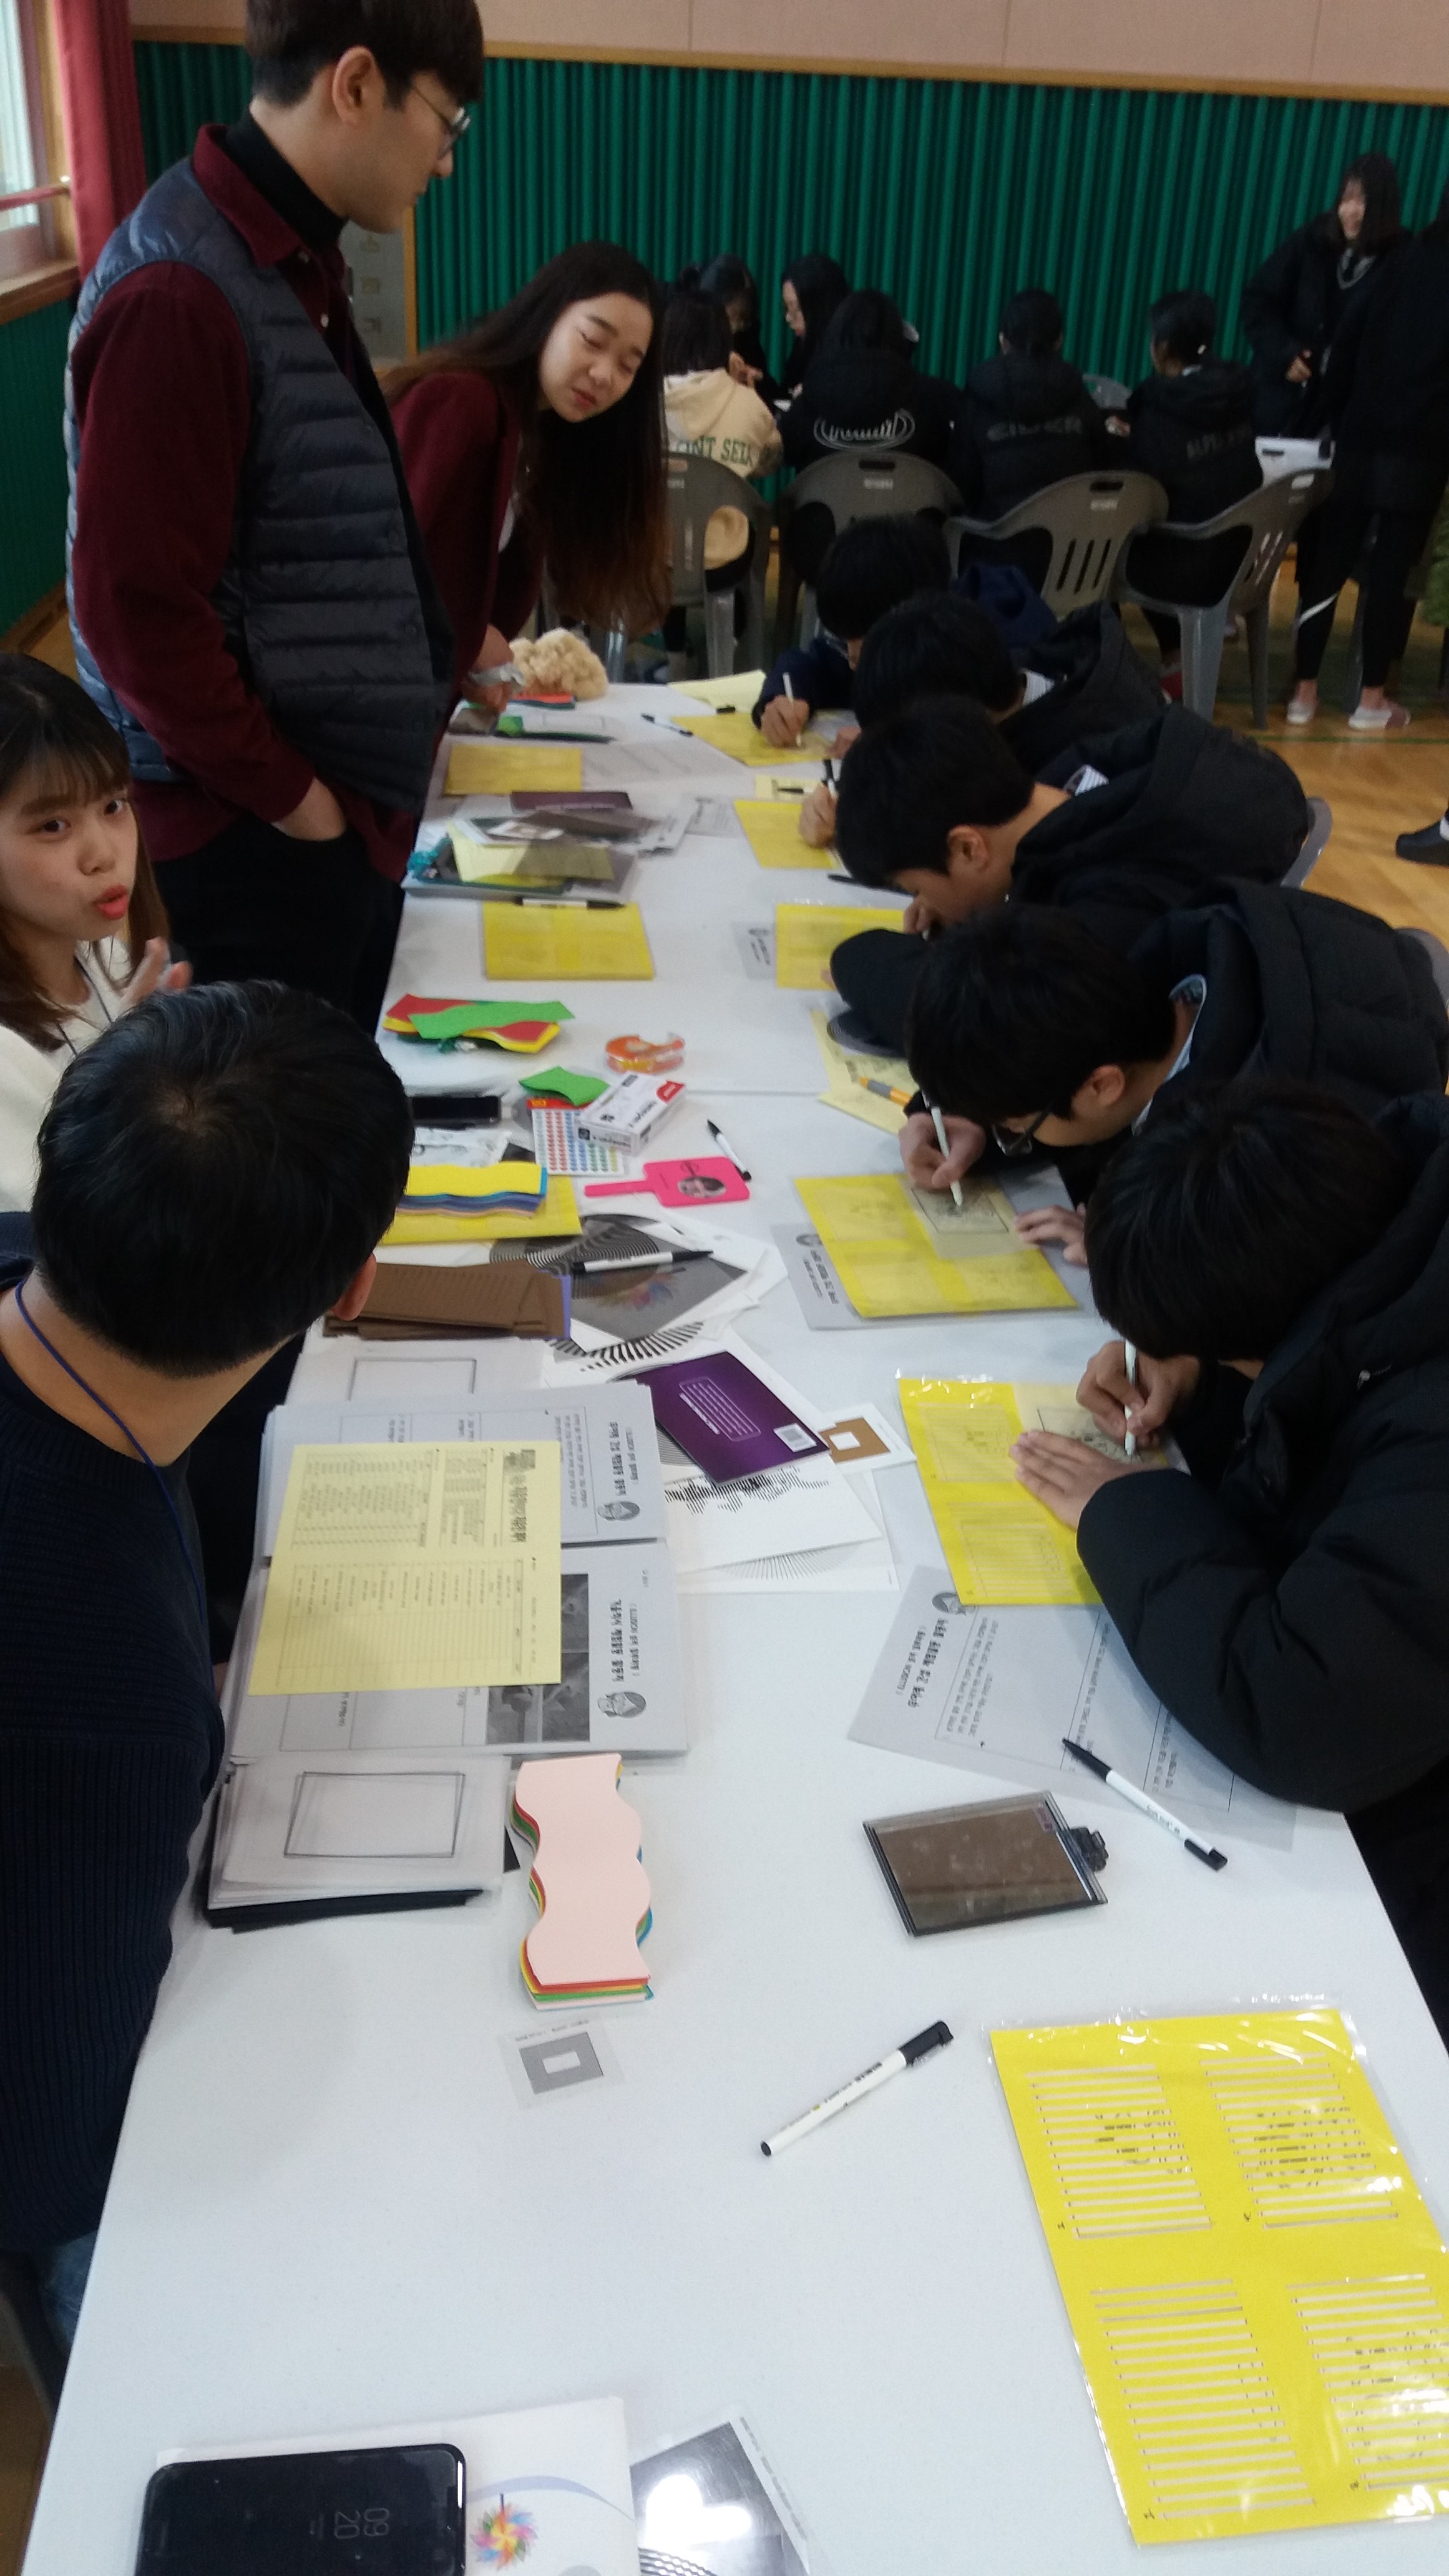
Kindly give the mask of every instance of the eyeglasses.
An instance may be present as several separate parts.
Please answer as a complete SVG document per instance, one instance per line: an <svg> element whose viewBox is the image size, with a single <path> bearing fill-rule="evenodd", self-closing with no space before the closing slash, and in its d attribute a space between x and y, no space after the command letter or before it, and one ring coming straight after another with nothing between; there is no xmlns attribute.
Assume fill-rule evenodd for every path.
<svg viewBox="0 0 1449 2576"><path fill-rule="evenodd" d="M1005 1159L1020 1158L1031 1151L1040 1129L1051 1114L1050 1110L1044 1110L1022 1129L1012 1129L993 1123L990 1132L997 1149Z"/></svg>
<svg viewBox="0 0 1449 2576"><path fill-rule="evenodd" d="M447 147L450 151L459 143L470 128L472 121L471 111L463 108L450 118L414 83L410 82L406 85L410 92L419 96L438 120L447 139Z"/></svg>

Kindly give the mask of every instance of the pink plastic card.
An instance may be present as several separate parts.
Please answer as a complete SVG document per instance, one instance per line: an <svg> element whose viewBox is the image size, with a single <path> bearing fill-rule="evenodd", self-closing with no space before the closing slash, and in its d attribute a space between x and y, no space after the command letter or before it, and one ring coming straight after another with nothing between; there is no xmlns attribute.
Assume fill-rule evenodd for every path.
<svg viewBox="0 0 1449 2576"><path fill-rule="evenodd" d="M586 1184L583 1195L589 1199L652 1193L664 1207L687 1207L747 1200L751 1190L732 1161L723 1158L703 1157L690 1159L645 1162L642 1179Z"/></svg>

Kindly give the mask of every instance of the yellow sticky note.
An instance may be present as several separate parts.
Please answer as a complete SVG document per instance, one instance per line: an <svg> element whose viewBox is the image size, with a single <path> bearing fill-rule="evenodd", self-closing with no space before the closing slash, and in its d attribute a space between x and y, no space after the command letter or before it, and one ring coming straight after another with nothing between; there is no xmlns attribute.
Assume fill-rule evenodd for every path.
<svg viewBox="0 0 1449 2576"><path fill-rule="evenodd" d="M735 810L760 866L770 869L806 869L829 870L835 861L829 848L814 848L800 834L800 799L777 800L760 797L735 800Z"/></svg>
<svg viewBox="0 0 1449 2576"><path fill-rule="evenodd" d="M582 787L582 757L577 748L486 740L457 740L451 749L444 787L445 795L502 794L525 791L579 791Z"/></svg>
<svg viewBox="0 0 1449 2576"><path fill-rule="evenodd" d="M932 1204L936 1194L914 1191L900 1175L800 1178L795 1184L853 1307L863 1318L1074 1307L1075 1301L1042 1254L1016 1237L1010 1204L992 1183L966 1183L960 1212L947 1195L944 1209Z"/></svg>
<svg viewBox="0 0 1449 2576"><path fill-rule="evenodd" d="M824 756L825 746L807 734L796 747L783 749L766 741L749 712L742 709L730 714L674 718L676 725L750 768L773 769L796 763L818 761Z"/></svg>
<svg viewBox="0 0 1449 2576"><path fill-rule="evenodd" d="M654 965L638 906L629 903L615 909L595 910L548 905L532 906L493 905L484 909L482 930L485 970L489 978L511 983L517 980L653 980Z"/></svg>
<svg viewBox="0 0 1449 2576"><path fill-rule="evenodd" d="M437 1242L479 1242L573 1236L582 1234L582 1226L572 1182L565 1176L551 1176L542 1206L534 1213L499 1210L474 1215L447 1211L399 1211L381 1242L388 1247Z"/></svg>
<svg viewBox="0 0 1449 2576"><path fill-rule="evenodd" d="M1078 1556L1075 1535L1018 1483L1009 1450L1025 1426L1017 1390L1009 1385L946 1380L905 1379L898 1385L904 1420L916 1454L928 1503L962 1603L1028 1605L1095 1603L1099 1598ZM1072 1403L1072 1389L1060 1389L1063 1404Z"/></svg>
<svg viewBox="0 0 1449 2576"><path fill-rule="evenodd" d="M1118 2492L1138 2543L1223 2538L1345 2523L1429 2521L1449 2513L1449 2259L1338 2012L1316 2009L993 2032L996 2064Z"/></svg>
<svg viewBox="0 0 1449 2576"><path fill-rule="evenodd" d="M269 1694L547 1683L561 1678L560 1446L556 1441L300 1445L293 1454L251 1678L253 1692Z"/></svg>
<svg viewBox="0 0 1449 2576"><path fill-rule="evenodd" d="M834 989L828 967L832 953L844 940L869 930L902 932L903 908L851 907L810 903L786 904L776 907L776 982L780 988L809 990Z"/></svg>

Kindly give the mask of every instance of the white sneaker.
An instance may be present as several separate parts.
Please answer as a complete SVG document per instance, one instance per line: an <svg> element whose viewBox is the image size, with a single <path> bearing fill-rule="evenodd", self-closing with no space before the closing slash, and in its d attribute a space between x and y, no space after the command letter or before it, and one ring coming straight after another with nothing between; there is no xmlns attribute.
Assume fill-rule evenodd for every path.
<svg viewBox="0 0 1449 2576"><path fill-rule="evenodd" d="M1285 721L1289 726L1298 727L1307 726L1316 720L1318 710L1316 702L1311 705L1295 698L1290 700L1286 708Z"/></svg>
<svg viewBox="0 0 1449 2576"><path fill-rule="evenodd" d="M1347 718L1349 728L1364 733L1382 733L1405 730L1411 721L1408 711L1393 702L1382 707L1367 709L1361 705L1356 707Z"/></svg>

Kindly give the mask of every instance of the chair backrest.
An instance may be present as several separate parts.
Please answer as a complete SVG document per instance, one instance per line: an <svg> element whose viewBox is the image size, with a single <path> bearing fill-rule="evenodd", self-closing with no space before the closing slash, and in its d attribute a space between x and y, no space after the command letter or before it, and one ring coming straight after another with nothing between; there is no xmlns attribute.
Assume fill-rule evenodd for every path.
<svg viewBox="0 0 1449 2576"><path fill-rule="evenodd" d="M714 460L687 454L670 454L667 458L667 484L671 531L671 561L673 602L686 607L705 598L705 536L709 518L721 508L743 511L757 537L767 542L771 511L769 501L741 476Z"/></svg>
<svg viewBox="0 0 1449 2576"><path fill-rule="evenodd" d="M1332 810L1326 799L1315 796L1308 799L1310 822L1298 852L1280 882L1285 888L1294 889L1302 887L1328 843L1332 828Z"/></svg>
<svg viewBox="0 0 1449 2576"><path fill-rule="evenodd" d="M945 471L921 458L900 452L881 450L837 455L820 459L802 471L780 496L776 511L782 529L796 510L812 502L829 508L837 532L856 521L878 516L935 513L944 520L962 507L959 493Z"/></svg>
<svg viewBox="0 0 1449 2576"><path fill-rule="evenodd" d="M989 523L966 520L954 523L964 537L982 536L996 543L1032 532L1045 532L1051 543L1050 564L1040 587L1045 604L1060 618L1109 596L1120 553L1135 532L1164 518L1167 494L1155 478L1135 472L1103 472L1070 477L1042 489Z"/></svg>
<svg viewBox="0 0 1449 2576"><path fill-rule="evenodd" d="M1246 546L1226 602L1231 613L1242 613L1259 605L1267 598L1287 547L1305 516L1322 502L1333 482L1332 467L1317 465L1270 480L1208 521L1191 525L1163 522L1163 533L1203 544L1231 532L1245 532Z"/></svg>
<svg viewBox="0 0 1449 2576"><path fill-rule="evenodd" d="M1449 951L1438 937L1428 930L1410 925L1402 930L1401 935L1412 939L1423 948L1428 956L1436 987L1441 997L1449 1007Z"/></svg>
<svg viewBox="0 0 1449 2576"><path fill-rule="evenodd" d="M1130 398L1130 388L1123 382L1102 374L1085 373L1082 380L1094 402L1104 411L1119 412L1124 410Z"/></svg>

